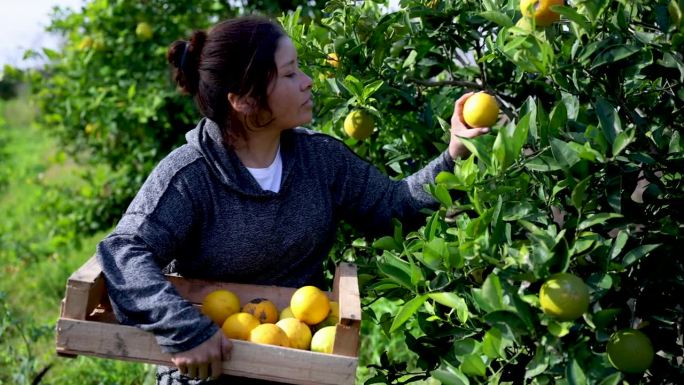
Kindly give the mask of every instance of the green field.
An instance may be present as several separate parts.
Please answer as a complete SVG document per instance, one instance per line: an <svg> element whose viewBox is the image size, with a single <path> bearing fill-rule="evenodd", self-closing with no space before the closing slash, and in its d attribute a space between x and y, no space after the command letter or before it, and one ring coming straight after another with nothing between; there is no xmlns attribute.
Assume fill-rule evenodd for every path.
<svg viewBox="0 0 684 385"><path fill-rule="evenodd" d="M80 245L72 246L64 239L56 239L52 230L54 223L45 205L62 185L78 183L78 168L57 150L54 140L33 123L33 107L24 99L0 102L0 161L3 165L0 175L0 249L0 267L3 278L0 282L0 366L0 384L32 384L42 372L41 384L153 384L154 378L151 366L82 357L71 360L57 357L54 350L54 329L67 277L90 256L103 233L81 239Z"/></svg>

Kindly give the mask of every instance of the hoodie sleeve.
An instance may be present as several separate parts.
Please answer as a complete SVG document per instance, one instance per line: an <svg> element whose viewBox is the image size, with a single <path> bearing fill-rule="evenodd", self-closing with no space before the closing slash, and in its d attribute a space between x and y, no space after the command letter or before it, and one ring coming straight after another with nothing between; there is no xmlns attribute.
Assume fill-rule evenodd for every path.
<svg viewBox="0 0 684 385"><path fill-rule="evenodd" d="M345 145L341 144L341 155L334 161L337 166L335 181L336 206L342 214L342 218L348 221L356 227L372 235L392 232L392 219L396 218L411 228L417 228L425 216L419 212L424 208L438 208L438 203L424 188L425 184L433 183L438 173L442 171L452 171L455 163L446 151L441 154L420 170L402 180L394 181L374 166L357 155Z"/></svg>
<svg viewBox="0 0 684 385"><path fill-rule="evenodd" d="M162 162L149 176L113 232L98 244L96 256L102 267L109 296L117 319L122 323L135 326L155 334L158 343L164 352L171 353L186 351L202 343L219 330L209 319L201 314L193 305L181 297L163 275L162 270L184 247L198 218L198 210L193 204L191 185L181 174L184 169L174 172L169 165Z"/></svg>

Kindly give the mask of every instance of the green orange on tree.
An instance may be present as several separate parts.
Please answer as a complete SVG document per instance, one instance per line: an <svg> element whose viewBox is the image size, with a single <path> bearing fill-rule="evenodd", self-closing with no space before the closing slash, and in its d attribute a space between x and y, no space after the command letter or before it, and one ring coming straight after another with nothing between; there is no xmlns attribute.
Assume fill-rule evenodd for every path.
<svg viewBox="0 0 684 385"><path fill-rule="evenodd" d="M559 273L550 277L542 286L539 293L540 304L543 312L561 321L571 321L576 319L588 310L590 297L588 288L581 278L569 273Z"/></svg>
<svg viewBox="0 0 684 385"><path fill-rule="evenodd" d="M623 329L612 334L606 348L608 354L608 358L612 366L621 371L629 373L641 373L647 370L652 364L654 357L654 350L649 337L639 330L631 329Z"/></svg>

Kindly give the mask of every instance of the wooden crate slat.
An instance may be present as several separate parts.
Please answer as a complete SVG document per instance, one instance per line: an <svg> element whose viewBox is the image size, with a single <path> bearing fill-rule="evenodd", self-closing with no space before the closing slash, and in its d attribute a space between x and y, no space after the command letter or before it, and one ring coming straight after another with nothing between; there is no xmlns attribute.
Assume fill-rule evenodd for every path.
<svg viewBox="0 0 684 385"><path fill-rule="evenodd" d="M361 316L360 297L358 284L357 269L355 265L348 263L340 263L336 269L333 286L333 296L337 299L340 306L340 323L347 325L353 325L361 322Z"/></svg>
<svg viewBox="0 0 684 385"><path fill-rule="evenodd" d="M233 339L234 344L231 359L223 364L224 373L296 384L354 384L356 370L358 358L317 353L306 351L254 344ZM170 355L163 353L152 334L134 327L79 320L59 319L57 326L57 352L64 355L81 354L116 359L172 366Z"/></svg>

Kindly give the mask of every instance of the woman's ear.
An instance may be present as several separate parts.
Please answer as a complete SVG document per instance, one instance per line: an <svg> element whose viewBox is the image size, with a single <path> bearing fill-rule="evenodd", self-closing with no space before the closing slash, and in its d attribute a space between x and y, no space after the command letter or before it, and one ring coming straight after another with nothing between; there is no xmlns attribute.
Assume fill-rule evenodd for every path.
<svg viewBox="0 0 684 385"><path fill-rule="evenodd" d="M246 96L240 96L236 94L232 93L228 93L228 101L232 107L233 110L240 113L244 115L250 115L254 114L257 110L256 102L253 98Z"/></svg>

